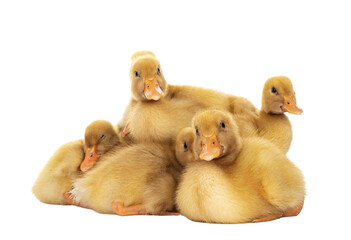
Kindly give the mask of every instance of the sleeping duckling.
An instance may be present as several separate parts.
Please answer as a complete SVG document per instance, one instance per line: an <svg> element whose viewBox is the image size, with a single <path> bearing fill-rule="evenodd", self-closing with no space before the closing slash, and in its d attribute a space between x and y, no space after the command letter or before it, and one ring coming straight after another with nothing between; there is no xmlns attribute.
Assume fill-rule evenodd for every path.
<svg viewBox="0 0 351 240"><path fill-rule="evenodd" d="M80 166L81 172L85 172L94 166L95 162L99 159L99 157L108 151L113 147L121 143L119 136L115 130L110 122L103 120L98 120L93 122L86 128L85 135L85 148L84 146L85 157Z"/></svg>
<svg viewBox="0 0 351 240"><path fill-rule="evenodd" d="M41 202L51 204L68 204L63 200L62 194L71 188L73 181L80 175L79 167L84 157L84 144L83 140L77 140L65 144L60 147L53 155L49 160L40 173L33 186L32 191L34 194Z"/></svg>
<svg viewBox="0 0 351 240"><path fill-rule="evenodd" d="M93 166L100 156L108 151L114 146L120 144L118 136L109 122L102 120L97 120L92 123L86 128L85 135L85 141L79 140L67 143L60 147L50 159L39 175L32 189L33 192L39 200L45 203L56 204L67 204L61 195L70 189L74 180L81 175L80 169L83 173L93 167Z"/></svg>
<svg viewBox="0 0 351 240"><path fill-rule="evenodd" d="M68 203L92 209L101 213L115 213L122 216L131 215L156 214L158 215L167 214L174 211L175 202L175 193L176 185L182 167L177 161L174 155L174 148L166 144L146 143L137 143L132 145L120 146L115 147L101 157L98 164L74 182L72 190L64 194L64 198Z"/></svg>
<svg viewBox="0 0 351 240"><path fill-rule="evenodd" d="M176 201L180 213L192 220L197 221L219 223L237 223L269 221L284 216L296 216L301 211L305 194L305 188L303 176L300 170L291 162L286 157L275 145L264 139L255 137L245 138L240 137L238 126L229 114L220 110L211 109L200 111L193 119L193 130L196 134L194 142L194 151L200 160L188 164L182 176L177 190Z"/></svg>
<svg viewBox="0 0 351 240"><path fill-rule="evenodd" d="M168 85L165 79L160 63L152 52L146 51L136 52L132 57L132 63L130 71L132 98L126 109L122 119L118 125L122 136L130 138L129 140L134 142L147 141L161 142L174 140L179 130L185 127L190 126L192 118L197 111L201 109L213 106L225 109L234 113L255 112L256 108L246 99L229 95L216 91L197 87Z"/></svg>

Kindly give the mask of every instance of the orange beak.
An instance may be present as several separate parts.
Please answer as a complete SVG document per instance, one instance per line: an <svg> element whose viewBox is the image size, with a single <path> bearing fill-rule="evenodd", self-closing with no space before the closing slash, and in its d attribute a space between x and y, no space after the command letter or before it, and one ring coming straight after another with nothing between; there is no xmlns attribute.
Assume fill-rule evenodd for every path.
<svg viewBox="0 0 351 240"><path fill-rule="evenodd" d="M303 110L296 105L296 101L294 96L292 96L288 97L284 96L284 102L281 108L284 112L288 112L290 113L299 115L302 114Z"/></svg>
<svg viewBox="0 0 351 240"><path fill-rule="evenodd" d="M202 160L210 161L218 157L219 157L222 152L222 149L220 144L215 133L213 133L210 137L206 137L202 136L202 150L199 157Z"/></svg>
<svg viewBox="0 0 351 240"><path fill-rule="evenodd" d="M165 95L160 86L155 76L153 79L145 79L144 91L145 97L149 100L154 100L156 101L163 97Z"/></svg>
<svg viewBox="0 0 351 240"><path fill-rule="evenodd" d="M97 160L99 159L99 156L96 151L96 145L93 145L93 147L87 149L86 152L85 157L83 161L80 166L81 171L85 172L92 168Z"/></svg>

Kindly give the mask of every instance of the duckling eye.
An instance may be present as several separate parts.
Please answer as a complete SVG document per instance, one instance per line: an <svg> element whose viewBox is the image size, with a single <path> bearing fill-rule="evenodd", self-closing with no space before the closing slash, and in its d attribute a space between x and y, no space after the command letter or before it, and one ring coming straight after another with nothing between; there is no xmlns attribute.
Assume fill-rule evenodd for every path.
<svg viewBox="0 0 351 240"><path fill-rule="evenodd" d="M188 147L186 142L184 142L184 150L185 152L188 151Z"/></svg>
<svg viewBox="0 0 351 240"><path fill-rule="evenodd" d="M139 74L136 70L135 73L135 77L139 77Z"/></svg>
<svg viewBox="0 0 351 240"><path fill-rule="evenodd" d="M100 138L100 140L103 140L105 137L105 135L102 135Z"/></svg>
<svg viewBox="0 0 351 240"><path fill-rule="evenodd" d="M277 89L274 87L272 87L271 92L277 94L278 94Z"/></svg>
<svg viewBox="0 0 351 240"><path fill-rule="evenodd" d="M199 135L199 132L197 127L195 127L196 131L196 134Z"/></svg>
<svg viewBox="0 0 351 240"><path fill-rule="evenodd" d="M159 66L157 69L158 73L162 72L161 71Z"/></svg>
<svg viewBox="0 0 351 240"><path fill-rule="evenodd" d="M224 122L221 122L221 128L223 128L223 130L226 126Z"/></svg>

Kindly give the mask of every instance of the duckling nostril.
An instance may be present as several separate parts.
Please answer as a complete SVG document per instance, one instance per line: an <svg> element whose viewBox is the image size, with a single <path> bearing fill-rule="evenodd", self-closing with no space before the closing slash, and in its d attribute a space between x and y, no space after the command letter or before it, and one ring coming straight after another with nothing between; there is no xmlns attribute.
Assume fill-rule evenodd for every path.
<svg viewBox="0 0 351 240"><path fill-rule="evenodd" d="M287 104L290 104L290 102L287 102Z"/></svg>
<svg viewBox="0 0 351 240"><path fill-rule="evenodd" d="M90 157L93 157L93 152L91 152L90 155Z"/></svg>

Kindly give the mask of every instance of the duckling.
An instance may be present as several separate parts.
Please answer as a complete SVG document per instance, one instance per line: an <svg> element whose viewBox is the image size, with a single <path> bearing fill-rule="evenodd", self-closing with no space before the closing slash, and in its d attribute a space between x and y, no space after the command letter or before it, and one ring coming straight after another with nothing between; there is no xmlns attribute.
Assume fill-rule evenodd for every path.
<svg viewBox="0 0 351 240"><path fill-rule="evenodd" d="M50 159L39 175L33 187L32 191L39 200L45 203L56 204L67 204L63 198L63 194L70 189L74 180L93 166L100 156L108 151L114 146L120 144L120 141L118 135L114 130L110 122L102 120L97 120L92 123L86 128L85 135L85 140L79 140L67 143L60 147Z"/></svg>
<svg viewBox="0 0 351 240"><path fill-rule="evenodd" d="M300 114L304 111L298 107L297 108L295 93L291 82L289 78L282 76L269 78L265 83L262 94L262 105L261 110L256 110L256 114L234 114L233 116L240 129L240 133L242 137L256 136L264 138L275 144L283 153L287 153L290 147L292 139L292 129L291 124L288 118L284 113L286 112L294 114Z"/></svg>
<svg viewBox="0 0 351 240"><path fill-rule="evenodd" d="M193 150L193 144L195 136L192 128L190 127L186 127L181 130L177 135L175 143L175 149L176 157L179 163L184 167L189 163L197 160Z"/></svg>
<svg viewBox="0 0 351 240"><path fill-rule="evenodd" d="M34 194L41 202L51 204L58 204L62 205L67 204L64 200L62 194L71 188L73 182L80 174L79 167L81 163L84 158L84 140L77 140L75 141L69 142L61 146L53 155L49 160L40 173L33 186L32 191Z"/></svg>
<svg viewBox="0 0 351 240"><path fill-rule="evenodd" d="M102 155L108 151L113 147L117 145L122 144L118 134L110 122L103 120L97 120L88 125L85 132L85 148L84 146L85 157L80 166L80 171L85 172L93 167L95 163L100 157Z"/></svg>
<svg viewBox="0 0 351 240"><path fill-rule="evenodd" d="M122 216L131 215L154 214L169 214L174 213L176 184L182 167L177 161L174 154L174 147L167 144L147 143L136 143L132 145L117 146L102 156L96 166L87 172L73 183L73 189L63 195L68 203L95 210L100 213L115 213Z"/></svg>
<svg viewBox="0 0 351 240"><path fill-rule="evenodd" d="M156 101L164 97L167 92L167 84L161 70L160 64L156 57L152 52L148 51L140 51L133 54L131 58L132 62L132 67L130 71L130 75L132 92L132 97L136 100L143 101L152 100Z"/></svg>
<svg viewBox="0 0 351 240"><path fill-rule="evenodd" d="M201 160L188 163L182 176L176 193L176 204L181 214L195 221L218 223L232 223L259 222L271 220L284 216L297 216L302 209L305 193L305 186L303 176L300 170L291 162L286 157L275 145L266 139L255 137L242 138L239 133L239 128L229 113L214 109L208 109L199 112L194 117L192 125L195 136L193 148L195 154Z"/></svg>
<svg viewBox="0 0 351 240"><path fill-rule="evenodd" d="M132 57L132 63L130 71L132 98L126 109L122 119L118 125L121 133L123 137L128 137L132 142L148 141L161 142L174 140L178 132L185 127L190 126L192 118L197 111L203 108L214 106L225 109L234 113L250 112L254 112L256 109L251 102L246 99L226 94L213 90L196 87L168 85L165 79L160 63L152 52L146 51L136 52Z"/></svg>
<svg viewBox="0 0 351 240"><path fill-rule="evenodd" d="M292 83L289 78L282 76L278 77L273 77L267 80L264 86L262 94L262 107L259 116L256 120L256 123L260 137L267 139L278 146L284 153L287 153L291 144L292 138L292 131L291 124L288 118L284 113L286 112L299 115L304 111L296 105L296 98Z"/></svg>

